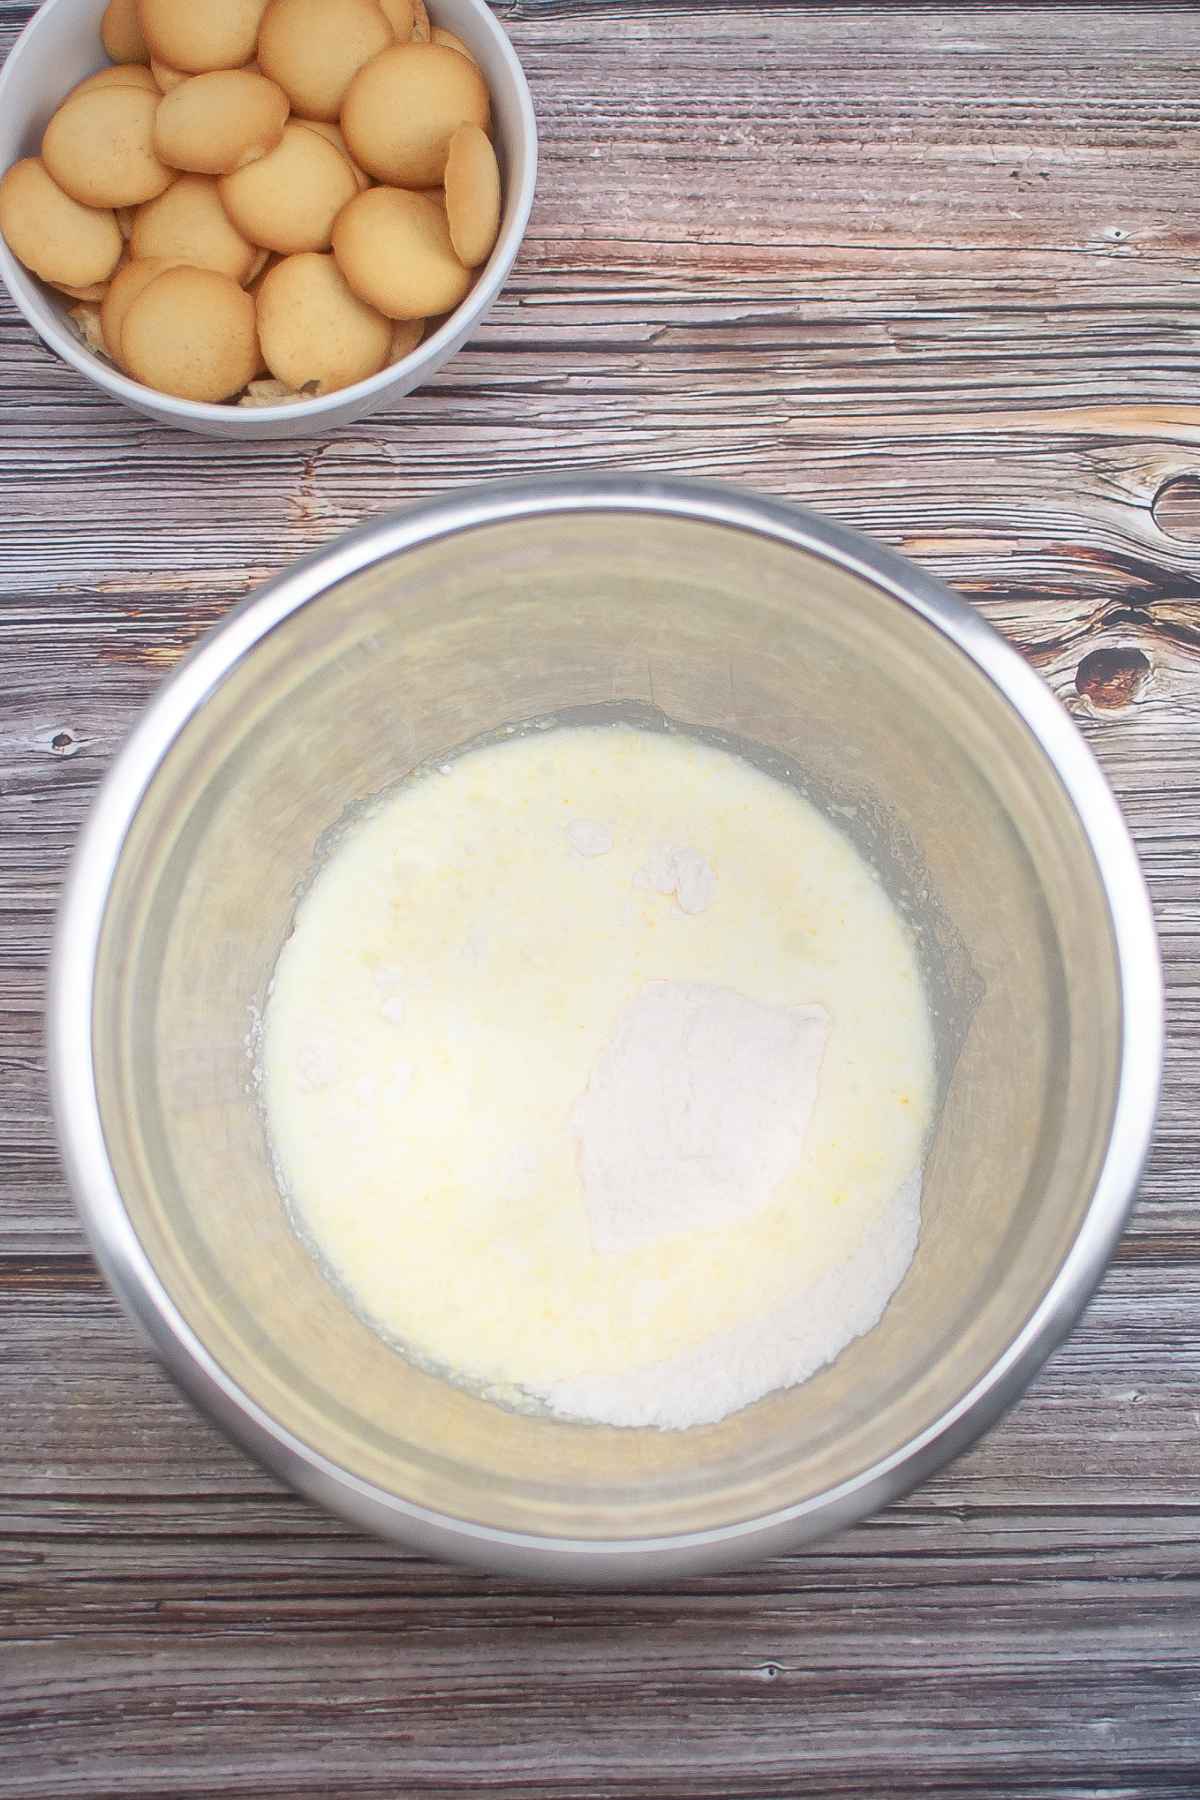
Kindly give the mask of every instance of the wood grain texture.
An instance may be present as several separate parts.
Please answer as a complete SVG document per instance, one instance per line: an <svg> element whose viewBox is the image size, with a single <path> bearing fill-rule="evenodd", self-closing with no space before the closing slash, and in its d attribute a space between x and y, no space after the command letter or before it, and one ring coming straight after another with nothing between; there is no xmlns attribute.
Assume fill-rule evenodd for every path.
<svg viewBox="0 0 1200 1800"><path fill-rule="evenodd" d="M526 0L500 8L529 73L543 129L542 177L531 231L507 292L474 343L403 408L320 441L234 448L163 431L101 400L34 342L10 304L0 308L0 1406L0 1794L7 1796L538 1796L540 1800L766 1800L772 1796L1040 1800L1200 1796L1200 512L1200 180L1200 16L1193 5L728 5L651 0ZM1160 1132L1138 1212L1094 1307L1024 1401L985 1442L906 1502L816 1551L659 1593L592 1596L529 1589L395 1556L292 1499L197 1420L125 1328L82 1247L52 1150L40 1018L51 911L71 841L104 766L161 676L234 599L362 516L483 477L578 466L721 476L810 502L892 543L954 585L1020 645L1079 721L1125 803L1154 893L1169 984L1169 1065ZM32 9L0 0L4 46Z"/></svg>

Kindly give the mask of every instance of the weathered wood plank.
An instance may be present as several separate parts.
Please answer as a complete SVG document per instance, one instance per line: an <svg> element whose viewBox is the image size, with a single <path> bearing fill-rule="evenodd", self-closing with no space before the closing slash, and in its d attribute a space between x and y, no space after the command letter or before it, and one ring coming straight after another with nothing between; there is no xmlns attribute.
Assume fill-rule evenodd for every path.
<svg viewBox="0 0 1200 1800"><path fill-rule="evenodd" d="M1200 38L1194 5L715 5L706 0L522 0L501 8L529 71L544 133L542 175L532 228L508 291L472 346L403 407L321 441L232 447L164 432L103 401L35 345L7 301L0 313L0 1403L0 1794L347 1796L534 1796L1061 1800L1200 1795L1200 1224L1200 558L1196 490L1173 484L1199 473ZM362 516L476 479L572 466L642 468L724 477L812 503L894 544L954 585L1021 646L1081 723L1126 805L1155 898L1169 985L1169 1068L1159 1137L1136 1217L1093 1309L1020 1406L975 1450L899 1507L808 1555L654 1594L588 1596L533 1590L395 1556L287 1496L195 1417L127 1332L88 1259L61 1189L46 1106L40 1010L52 907L68 851L98 778L159 678L235 598ZM0 0L0 51L32 7Z"/></svg>

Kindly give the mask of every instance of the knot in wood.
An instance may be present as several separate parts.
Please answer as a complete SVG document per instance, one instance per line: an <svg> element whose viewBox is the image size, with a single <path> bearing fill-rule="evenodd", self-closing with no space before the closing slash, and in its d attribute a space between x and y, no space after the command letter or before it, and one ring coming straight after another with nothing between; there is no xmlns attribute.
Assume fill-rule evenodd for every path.
<svg viewBox="0 0 1200 1800"><path fill-rule="evenodd" d="M1131 704L1137 699L1151 672L1150 660L1139 648L1129 646L1099 648L1086 654L1079 663L1076 675L1076 690L1099 710L1118 710Z"/></svg>

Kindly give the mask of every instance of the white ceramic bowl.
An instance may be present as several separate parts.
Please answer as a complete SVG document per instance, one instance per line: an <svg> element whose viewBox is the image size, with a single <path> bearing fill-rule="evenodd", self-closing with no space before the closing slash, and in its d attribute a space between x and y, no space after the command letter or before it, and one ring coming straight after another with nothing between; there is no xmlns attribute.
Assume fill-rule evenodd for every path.
<svg viewBox="0 0 1200 1800"><path fill-rule="evenodd" d="M256 409L191 402L164 395L131 380L84 347L65 316L70 303L33 277L0 241L0 273L20 312L59 357L104 391L156 420L218 438L293 438L317 435L395 402L426 380L461 347L488 311L509 274L528 222L536 177L537 131L528 85L508 38L483 0L433 0L432 18L467 42L491 89L496 146L504 179L504 210L498 242L466 300L408 357L367 380L309 401ZM106 63L99 32L104 0L46 0L14 45L0 76L0 170L39 150L45 124L72 86Z"/></svg>

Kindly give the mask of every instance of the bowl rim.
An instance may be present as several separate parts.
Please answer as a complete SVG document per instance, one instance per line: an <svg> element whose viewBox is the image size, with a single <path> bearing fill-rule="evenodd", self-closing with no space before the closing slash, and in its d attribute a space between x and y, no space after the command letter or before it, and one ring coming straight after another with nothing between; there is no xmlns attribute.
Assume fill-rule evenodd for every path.
<svg viewBox="0 0 1200 1800"><path fill-rule="evenodd" d="M1020 654L960 598L897 553L795 504L691 479L579 474L487 484L380 517L328 544L239 603L190 653L159 689L106 775L81 834L62 896L52 955L48 1010L49 1066L54 1116L72 1195L98 1261L126 1311L200 1409L272 1472L359 1528L432 1556L544 1579L598 1585L664 1580L741 1563L808 1543L901 1497L976 1438L1006 1411L1075 1322L1101 1277L1128 1215L1149 1146L1161 1076L1164 1037L1160 959L1149 897L1130 835L1104 774L1062 705ZM110 884L143 794L178 735L228 673L286 618L369 565L462 533L523 518L573 512L655 517L718 525L806 553L856 575L922 619L967 655L1025 726L1053 769L1084 830L1107 904L1120 988L1120 1053L1115 1100L1103 1160L1079 1231L1020 1332L978 1381L924 1430L839 1485L771 1513L700 1531L658 1537L583 1539L526 1534L478 1524L410 1502L341 1468L278 1423L226 1374L172 1302L131 1227L107 1157L92 1057L92 1014L96 964Z"/></svg>
<svg viewBox="0 0 1200 1800"><path fill-rule="evenodd" d="M34 317L23 288L47 286L21 264L0 235L0 279L26 324L53 352L101 390L139 411L153 410L164 421L183 426L244 420L247 437L274 421L292 421L318 430L326 416L371 399L415 371L429 366L431 374L460 345L489 310L507 280L524 239L532 209L538 166L538 132L532 98L523 66L505 30L484 0L459 0L469 8L482 34L488 38L511 76L518 114L518 132L525 150L523 176L509 194L496 244L465 300L406 356L362 381L301 401L243 409L231 404L187 401L141 384L89 351L55 312L51 327ZM21 54L44 32L53 29L53 14L67 0L44 0L14 41L0 70L0 111L18 111ZM104 54L98 32L100 7L97 3L97 56Z"/></svg>

